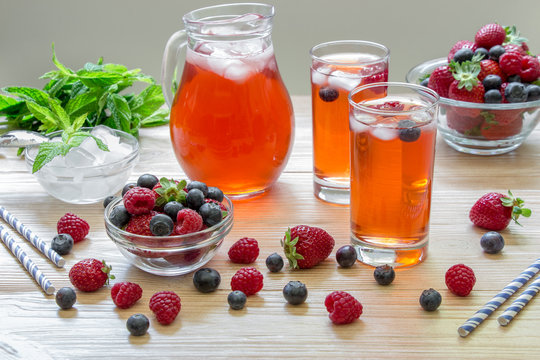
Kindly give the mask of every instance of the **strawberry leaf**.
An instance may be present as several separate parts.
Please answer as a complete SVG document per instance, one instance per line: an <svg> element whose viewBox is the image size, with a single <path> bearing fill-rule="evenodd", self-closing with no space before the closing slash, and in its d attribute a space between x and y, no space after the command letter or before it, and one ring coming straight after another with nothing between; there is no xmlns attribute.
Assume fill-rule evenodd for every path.
<svg viewBox="0 0 540 360"><path fill-rule="evenodd" d="M281 244L284 250L284 252L289 262L290 267L293 269L297 269L298 265L297 261L305 258L296 251L296 245L299 241L299 237L295 237L295 238L291 240L291 231L289 227L285 234L285 240L281 240Z"/></svg>

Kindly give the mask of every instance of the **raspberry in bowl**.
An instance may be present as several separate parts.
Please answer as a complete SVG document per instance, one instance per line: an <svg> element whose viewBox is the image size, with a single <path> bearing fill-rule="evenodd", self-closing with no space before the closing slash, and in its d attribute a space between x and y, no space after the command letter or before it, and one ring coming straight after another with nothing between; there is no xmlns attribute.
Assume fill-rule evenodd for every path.
<svg viewBox="0 0 540 360"><path fill-rule="evenodd" d="M438 129L446 143L460 152L479 155L495 155L509 152L519 147L532 132L540 120L540 59L532 53L515 27L503 27L497 24L487 24L479 29L474 37L474 41L460 40L453 45L446 57L430 60L413 67L406 76L406 82L424 85L436 91L441 97L439 110Z"/></svg>
<svg viewBox="0 0 540 360"><path fill-rule="evenodd" d="M104 216L106 232L122 254L131 264L148 273L163 276L175 276L190 273L200 268L213 258L226 236L232 228L234 215L232 201L218 190L218 196L215 195L216 188L208 187L208 191L203 191L198 187L189 187L194 181L187 185L185 181L161 178L151 191L143 186L136 186L125 192L122 198L118 197L111 201L105 209Z"/></svg>

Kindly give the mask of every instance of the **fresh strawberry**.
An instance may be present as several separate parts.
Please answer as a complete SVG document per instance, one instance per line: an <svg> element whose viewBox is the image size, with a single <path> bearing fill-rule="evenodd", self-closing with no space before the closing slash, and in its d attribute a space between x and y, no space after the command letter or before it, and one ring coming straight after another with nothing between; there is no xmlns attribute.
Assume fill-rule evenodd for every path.
<svg viewBox="0 0 540 360"><path fill-rule="evenodd" d="M428 87L433 90L439 94L439 96L447 98L448 96L448 90L450 85L454 80L454 78L450 68L447 64L436 68L432 73L429 78Z"/></svg>
<svg viewBox="0 0 540 360"><path fill-rule="evenodd" d="M475 117L471 117L464 115L458 111L463 109L458 109L454 107L448 106L446 109L446 119L448 127L466 135L474 135L479 132L479 124L480 126L485 119L480 115Z"/></svg>
<svg viewBox="0 0 540 360"><path fill-rule="evenodd" d="M526 43L527 39L521 36L520 32L517 30L516 26L506 26L505 28L506 36L504 44L506 51L515 50L519 51L523 55L527 55L529 49Z"/></svg>
<svg viewBox="0 0 540 360"><path fill-rule="evenodd" d="M163 178L160 179L158 184L153 187L153 191L158 195L155 202L156 207L162 207L168 202L172 201L176 201L180 203L185 204L185 200L187 192L185 190L187 183L185 180L180 181L172 179Z"/></svg>
<svg viewBox="0 0 540 360"><path fill-rule="evenodd" d="M486 76L489 75L496 75L500 77L503 83L504 82L506 81L506 76L501 69L498 62L497 61L486 59L488 60L481 60L480 63L481 70L477 77L479 81L483 81Z"/></svg>
<svg viewBox="0 0 540 360"><path fill-rule="evenodd" d="M514 75L520 73L522 68L522 58L524 57L516 52L509 52L507 51L499 57L499 65L502 71L508 76Z"/></svg>
<svg viewBox="0 0 540 360"><path fill-rule="evenodd" d="M482 47L489 50L493 46L498 45L502 45L506 38L506 31L501 25L497 24L487 24L478 30L475 36L475 42L478 47Z"/></svg>
<svg viewBox="0 0 540 360"><path fill-rule="evenodd" d="M490 140L496 140L505 139L511 136L517 135L521 132L523 121L521 117L512 116L514 117L508 117L503 119L501 123L497 122L501 119L496 119L491 122L485 121L481 128L481 135L486 138Z"/></svg>
<svg viewBox="0 0 540 360"><path fill-rule="evenodd" d="M83 219L72 213L67 213L61 217L57 223L57 230L58 234L69 234L72 238L74 243L82 241L88 235L89 231L89 224Z"/></svg>
<svg viewBox="0 0 540 360"><path fill-rule="evenodd" d="M88 292L96 291L108 282L108 279L114 279L114 276L110 274L111 267L106 265L105 261L99 261L99 260L90 258L78 262L69 270L69 277L72 284L81 291Z"/></svg>
<svg viewBox="0 0 540 360"><path fill-rule="evenodd" d="M149 212L151 213L132 216L126 226L125 231L134 234L146 236L154 236L150 230L150 221L154 215L158 214L158 212L154 211Z"/></svg>
<svg viewBox="0 0 540 360"><path fill-rule="evenodd" d="M298 268L303 269L311 268L327 258L331 253L335 243L334 239L324 230L320 228L303 225L298 225L286 231L285 236L281 243L284 249L285 254L289 261L290 267L294 269Z"/></svg>
<svg viewBox="0 0 540 360"><path fill-rule="evenodd" d="M482 84L477 77L480 72L480 65L475 62L467 61L460 64L453 62L452 65L452 72L455 80L451 84L449 88L449 98L454 100L478 103L483 103L485 90Z"/></svg>
<svg viewBox="0 0 540 360"><path fill-rule="evenodd" d="M527 55L522 57L521 70L519 74L523 82L532 82L536 80L540 77L540 63L537 58L532 56Z"/></svg>
<svg viewBox="0 0 540 360"><path fill-rule="evenodd" d="M117 282L111 289L111 296L113 301L117 307L122 309L126 309L132 306L141 298L142 294L142 288L138 284L129 282Z"/></svg>
<svg viewBox="0 0 540 360"><path fill-rule="evenodd" d="M524 202L520 197L514 198L511 192L508 190L508 196L495 192L488 193L479 198L472 207L469 213L469 218L475 225L489 230L498 231L505 229L512 220L519 225L518 219L520 215L526 217L531 216L531 210L523 207Z"/></svg>
<svg viewBox="0 0 540 360"><path fill-rule="evenodd" d="M459 50L463 48L469 48L474 52L477 48L478 47L475 43L468 40L460 40L452 46L451 50L449 52L447 59L449 63L453 60L455 53Z"/></svg>

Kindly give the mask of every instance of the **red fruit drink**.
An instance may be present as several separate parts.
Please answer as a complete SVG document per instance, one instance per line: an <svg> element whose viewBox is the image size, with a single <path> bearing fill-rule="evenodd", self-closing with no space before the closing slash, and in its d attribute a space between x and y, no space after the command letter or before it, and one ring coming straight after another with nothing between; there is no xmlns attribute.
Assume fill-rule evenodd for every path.
<svg viewBox="0 0 540 360"><path fill-rule="evenodd" d="M351 129L351 238L363 262L373 265L389 264L395 267L414 265L425 259L428 239L436 133L435 115L437 111L436 105L425 99L418 99L414 96L388 96L383 99L368 102L369 106L381 107L386 110L376 109L368 110L351 107L350 125ZM352 101L359 101L355 96L351 95Z"/></svg>
<svg viewBox="0 0 540 360"><path fill-rule="evenodd" d="M289 96L278 71L272 46L265 47L256 40L238 44L224 43L203 43L194 49L188 48L181 84L176 94L170 117L170 133L176 157L189 178L198 180L220 188L227 194L240 196L264 191L276 181L287 162L293 142L294 121L292 106Z"/></svg>
<svg viewBox="0 0 540 360"><path fill-rule="evenodd" d="M360 85L388 80L388 58L387 49L381 45L358 41L360 42L337 42L321 44L312 49L311 84L312 90L313 150L314 191L316 196L323 200L334 203L343 204L349 204L350 162L348 111L348 95L351 90Z"/></svg>

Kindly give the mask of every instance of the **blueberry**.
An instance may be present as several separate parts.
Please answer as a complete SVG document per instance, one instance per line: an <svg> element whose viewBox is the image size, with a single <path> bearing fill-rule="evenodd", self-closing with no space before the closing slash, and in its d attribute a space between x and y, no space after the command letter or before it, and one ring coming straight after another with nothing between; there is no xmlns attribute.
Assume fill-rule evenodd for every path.
<svg viewBox="0 0 540 360"><path fill-rule="evenodd" d="M242 291L236 290L229 293L227 299L231 309L236 310L240 310L241 308L242 310L245 305L247 300L247 296Z"/></svg>
<svg viewBox="0 0 540 360"><path fill-rule="evenodd" d="M339 97L339 93L336 89L329 87L322 87L319 91L319 97L325 102L331 102L335 101Z"/></svg>
<svg viewBox="0 0 540 360"><path fill-rule="evenodd" d="M205 202L205 197L203 192L199 189L194 188L187 193L186 198L186 203L188 207L194 210L198 210Z"/></svg>
<svg viewBox="0 0 540 360"><path fill-rule="evenodd" d="M499 233L495 231L489 231L482 236L480 242L481 246L485 252L491 254L495 254L501 251L505 244L503 236Z"/></svg>
<svg viewBox="0 0 540 360"><path fill-rule="evenodd" d="M414 121L406 119L407 120L401 120L398 122L399 132L399 139L405 142L414 142L420 137L421 131L418 127L413 127L417 124Z"/></svg>
<svg viewBox="0 0 540 360"><path fill-rule="evenodd" d="M72 250L74 242L72 236L68 234L58 234L53 237L51 244L51 248L55 251L60 255L66 255Z"/></svg>
<svg viewBox="0 0 540 360"><path fill-rule="evenodd" d="M215 291L218 287L220 285L221 279L219 272L214 269L210 268L201 268L194 274L193 279L194 286L198 289L197 290L203 293L207 293Z"/></svg>
<svg viewBox="0 0 540 360"><path fill-rule="evenodd" d="M432 288L423 291L419 299L420 304L424 310L429 311L434 311L440 306L442 299L440 293Z"/></svg>
<svg viewBox="0 0 540 360"><path fill-rule="evenodd" d="M127 211L123 205L119 205L119 206L114 207L110 213L109 217L109 221L115 226L119 228L121 228L125 226L129 221L131 217L131 214Z"/></svg>
<svg viewBox="0 0 540 360"><path fill-rule="evenodd" d="M150 230L154 236L167 236L171 234L174 228L174 223L172 219L168 215L162 214L155 214L151 219L149 225Z"/></svg>
<svg viewBox="0 0 540 360"><path fill-rule="evenodd" d="M429 77L426 78L420 82L420 85L427 87L428 87L429 81Z"/></svg>
<svg viewBox="0 0 540 360"><path fill-rule="evenodd" d="M206 184L202 182L198 181L192 181L187 185L186 190L189 192L194 189L198 189L199 190L203 193L204 197L206 197L208 192L208 188Z"/></svg>
<svg viewBox="0 0 540 360"><path fill-rule="evenodd" d="M133 188L137 186L137 184L135 183L130 183L126 184L123 188L121 193L123 198L123 196L124 196L126 192Z"/></svg>
<svg viewBox="0 0 540 360"><path fill-rule="evenodd" d="M217 201L222 202L224 198L224 194L223 193L219 188L215 187L208 187L208 191L206 195L206 196L208 199L212 199Z"/></svg>
<svg viewBox="0 0 540 360"><path fill-rule="evenodd" d="M388 285L392 283L395 277L395 273L394 268L388 265L380 265L382 266L377 266L374 271L374 277L378 284L383 285Z"/></svg>
<svg viewBox="0 0 540 360"><path fill-rule="evenodd" d="M500 91L496 89L493 89L486 91L484 95L484 102L487 103L501 103L502 101L502 95Z"/></svg>
<svg viewBox="0 0 540 360"><path fill-rule="evenodd" d="M489 49L489 57L491 60L498 61L500 56L506 52L504 51L506 51L504 47L500 45L495 45Z"/></svg>
<svg viewBox="0 0 540 360"><path fill-rule="evenodd" d="M522 83L522 80L519 74L515 74L507 77L507 82L510 83L515 82Z"/></svg>
<svg viewBox="0 0 540 360"><path fill-rule="evenodd" d="M290 281L283 289L283 295L287 302L293 305L298 305L303 303L307 299L308 293L307 287L302 282L298 281Z"/></svg>
<svg viewBox="0 0 540 360"><path fill-rule="evenodd" d="M533 101L540 100L540 86L532 84L526 85L527 101Z"/></svg>
<svg viewBox="0 0 540 360"><path fill-rule="evenodd" d="M141 314L134 314L129 317L126 323L126 326L131 335L136 336L140 336L145 335L149 327L149 319L145 315Z"/></svg>
<svg viewBox="0 0 540 360"><path fill-rule="evenodd" d="M150 174L143 174L138 178L137 182L137 186L140 187L148 188L149 189L153 189L154 186L159 183L159 179L154 175Z"/></svg>
<svg viewBox="0 0 540 360"><path fill-rule="evenodd" d="M500 89L502 82L502 80L499 75L491 74L489 75L488 75L483 79L482 83L486 91L493 89Z"/></svg>
<svg viewBox="0 0 540 360"><path fill-rule="evenodd" d="M489 57L489 53L487 49L480 47L474 51L474 55L475 55L479 54L483 56L481 59L488 59Z"/></svg>
<svg viewBox="0 0 540 360"><path fill-rule="evenodd" d="M284 264L283 258L277 253L273 253L266 258L266 265L269 270L270 271L276 273L274 272L279 272L283 268Z"/></svg>
<svg viewBox="0 0 540 360"><path fill-rule="evenodd" d="M103 207L106 208L109 204L110 203L117 198L117 196L111 195L109 196L107 196L103 201Z"/></svg>
<svg viewBox="0 0 540 360"><path fill-rule="evenodd" d="M204 223L205 224L210 227L220 223L223 217L221 208L218 204L209 202L210 203L205 203L200 207L198 211L202 218Z"/></svg>
<svg viewBox="0 0 540 360"><path fill-rule="evenodd" d="M453 60L458 63L462 63L463 62L472 60L473 55L474 55L473 51L469 48L463 48L459 50L454 54Z"/></svg>
<svg viewBox="0 0 540 360"><path fill-rule="evenodd" d="M353 246L349 245L345 245L338 249L336 253L336 259L338 263L341 267L347 268L353 266L356 262L357 258L357 254L356 251Z"/></svg>
<svg viewBox="0 0 540 360"><path fill-rule="evenodd" d="M167 202L164 206L164 213L171 218L174 222L177 220L177 213L185 207L180 203L176 201L169 201L171 202Z"/></svg>
<svg viewBox="0 0 540 360"><path fill-rule="evenodd" d="M76 301L76 293L72 288L68 287L63 287L56 292L55 298L56 302L60 308L64 310L72 308Z"/></svg>
<svg viewBox="0 0 540 360"><path fill-rule="evenodd" d="M525 90L525 85L521 83L515 82L511 83L509 83L505 89L505 96L506 100L510 103L514 103L525 102L527 99L527 94Z"/></svg>

